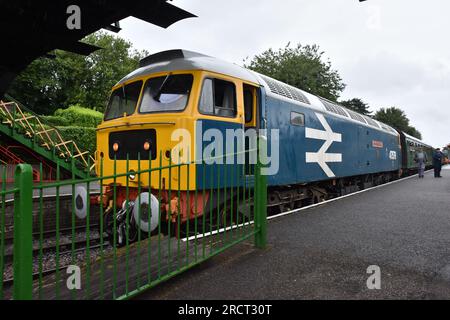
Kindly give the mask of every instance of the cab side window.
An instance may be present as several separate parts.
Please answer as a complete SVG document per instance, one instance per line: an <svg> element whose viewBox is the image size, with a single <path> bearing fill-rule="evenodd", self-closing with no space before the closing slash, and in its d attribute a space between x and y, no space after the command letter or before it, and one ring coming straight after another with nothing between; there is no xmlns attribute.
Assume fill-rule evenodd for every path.
<svg viewBox="0 0 450 320"><path fill-rule="evenodd" d="M236 89L234 83L217 79L205 79L204 82L199 105L199 110L202 114L233 118L236 117L237 112L236 93Z"/></svg>
<svg viewBox="0 0 450 320"><path fill-rule="evenodd" d="M253 98L253 94L252 90L244 87L244 103L245 119L245 123L248 123L252 121L253 119L253 105L254 107Z"/></svg>
<svg viewBox="0 0 450 320"><path fill-rule="evenodd" d="M204 82L203 86L202 93L200 100L199 108L201 113L208 114L214 114L214 97L213 80L211 79L206 79Z"/></svg>

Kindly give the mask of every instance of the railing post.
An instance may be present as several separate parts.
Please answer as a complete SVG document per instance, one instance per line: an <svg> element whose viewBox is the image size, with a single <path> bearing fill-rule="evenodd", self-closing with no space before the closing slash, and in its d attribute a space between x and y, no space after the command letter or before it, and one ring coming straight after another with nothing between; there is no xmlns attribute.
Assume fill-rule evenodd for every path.
<svg viewBox="0 0 450 320"><path fill-rule="evenodd" d="M16 166L15 175L15 187L17 191L14 198L14 253L13 257L14 279L13 298L16 300L32 300L32 268L33 250L32 227L32 192L33 184L32 169L31 165L25 164L20 164Z"/></svg>
<svg viewBox="0 0 450 320"><path fill-rule="evenodd" d="M256 230L255 239L255 246L262 249L265 248L267 241L267 177L264 175L262 173L263 164L261 162L261 155L267 155L267 141L265 137L261 137L258 139L259 144L257 158L258 159L256 167L255 177L255 181L256 195L254 200L255 214L255 226Z"/></svg>

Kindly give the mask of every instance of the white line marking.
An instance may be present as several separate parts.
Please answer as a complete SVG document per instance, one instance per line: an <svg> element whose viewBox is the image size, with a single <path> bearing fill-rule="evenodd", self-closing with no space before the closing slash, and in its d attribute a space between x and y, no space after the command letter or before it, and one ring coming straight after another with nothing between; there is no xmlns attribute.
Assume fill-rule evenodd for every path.
<svg viewBox="0 0 450 320"><path fill-rule="evenodd" d="M204 234L200 234L196 236L192 236L188 238L186 238L180 239L184 242L193 240L198 239L205 238L219 233L223 233L225 231L230 231L230 230L242 227L247 226L254 224L254 221L250 221L243 224L230 226L231 227L224 228L210 232Z"/></svg>

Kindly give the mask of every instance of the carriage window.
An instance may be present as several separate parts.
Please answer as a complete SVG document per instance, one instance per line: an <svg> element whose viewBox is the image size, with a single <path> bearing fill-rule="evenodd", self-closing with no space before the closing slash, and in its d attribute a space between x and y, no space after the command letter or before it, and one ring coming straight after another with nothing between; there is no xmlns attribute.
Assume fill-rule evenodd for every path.
<svg viewBox="0 0 450 320"><path fill-rule="evenodd" d="M232 118L236 116L236 92L235 85L230 82L217 79L206 79L203 85L202 94L200 100L199 109L202 114L213 115L224 117L230 117Z"/></svg>
<svg viewBox="0 0 450 320"><path fill-rule="evenodd" d="M189 74L177 75L169 75L150 79L146 82L141 103L140 110L141 113L166 112L175 112L182 111L186 108L193 83L193 76Z"/></svg>
<svg viewBox="0 0 450 320"><path fill-rule="evenodd" d="M124 116L130 115L134 113L139 97L142 85L142 81L138 81L118 88L112 93L106 110L104 119L105 121L120 118Z"/></svg>
<svg viewBox="0 0 450 320"><path fill-rule="evenodd" d="M291 112L291 124L295 126L304 126L305 124L305 118L304 114L295 112Z"/></svg>

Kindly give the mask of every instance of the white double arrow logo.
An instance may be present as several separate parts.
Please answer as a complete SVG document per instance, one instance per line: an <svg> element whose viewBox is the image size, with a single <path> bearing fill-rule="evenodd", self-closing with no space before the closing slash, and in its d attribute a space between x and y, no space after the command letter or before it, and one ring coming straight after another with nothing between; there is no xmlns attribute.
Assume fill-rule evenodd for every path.
<svg viewBox="0 0 450 320"><path fill-rule="evenodd" d="M333 132L331 128L325 118L322 114L316 113L316 115L321 123L325 130L319 130L311 128L306 128L305 132L306 134L306 138L320 140L324 140L324 143L318 152L314 153L306 152L306 163L317 163L322 169L329 178L335 177L335 175L326 163L331 162L342 162L342 153L326 153L330 147L334 142L342 142L342 135L338 133Z"/></svg>

